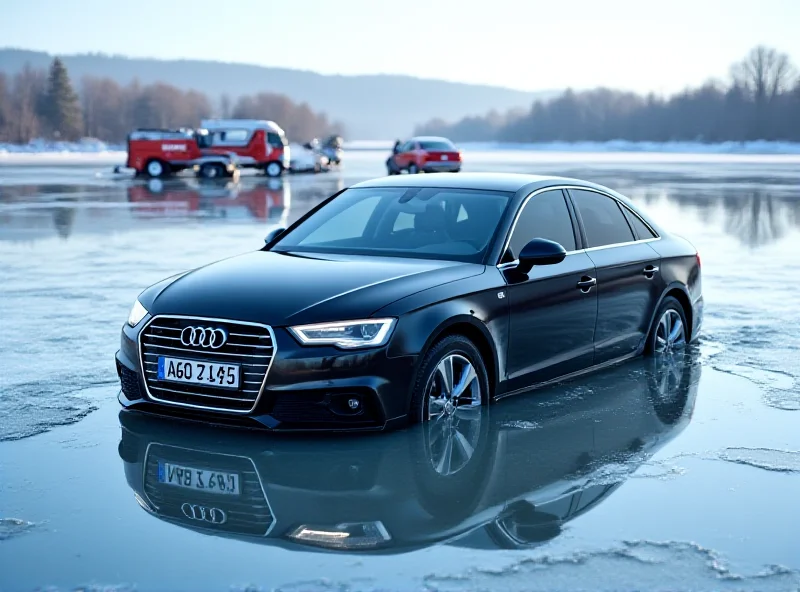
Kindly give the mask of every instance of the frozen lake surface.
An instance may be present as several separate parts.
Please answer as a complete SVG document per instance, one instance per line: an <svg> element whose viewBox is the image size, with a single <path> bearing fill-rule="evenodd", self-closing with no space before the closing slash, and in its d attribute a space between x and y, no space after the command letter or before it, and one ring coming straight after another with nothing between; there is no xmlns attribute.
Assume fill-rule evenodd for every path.
<svg viewBox="0 0 800 592"><path fill-rule="evenodd" d="M383 152L349 152L342 171L277 181L243 175L238 183L202 185L192 178L160 182L116 180L103 159L0 166L0 590L272 590L355 590L798 589L800 578L800 368L800 308L794 279L800 276L800 168L795 155L586 155L507 151L465 152L466 169L571 175L605 184L635 199L664 226L692 240L702 256L706 314L701 343L686 355L658 364L644 359L499 403L483 417L483 447L467 473L445 483L431 477L421 430L354 438L315 439L232 433L119 414L114 357L121 327L140 289L162 278L214 260L259 248L269 229L294 220L321 199L354 182L383 175ZM152 475L159 460L241 474L246 485L229 526L203 528L171 508ZM329 531L345 523L362 548L328 550L296 537L299 531Z"/></svg>

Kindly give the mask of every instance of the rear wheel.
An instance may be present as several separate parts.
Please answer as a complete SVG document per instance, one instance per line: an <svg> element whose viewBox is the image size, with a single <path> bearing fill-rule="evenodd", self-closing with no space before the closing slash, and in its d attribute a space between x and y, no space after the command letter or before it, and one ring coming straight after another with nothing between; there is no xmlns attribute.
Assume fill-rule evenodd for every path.
<svg viewBox="0 0 800 592"><path fill-rule="evenodd" d="M228 172L225 166L220 163L205 163L200 167L199 174L202 178L211 179L221 178L227 176Z"/></svg>
<svg viewBox="0 0 800 592"><path fill-rule="evenodd" d="M153 159L148 162L145 168L145 171L148 177L153 178L159 178L163 177L167 175L169 171L168 165L162 161L157 159Z"/></svg>
<svg viewBox="0 0 800 592"><path fill-rule="evenodd" d="M264 170L266 175L269 177L279 177L283 172L283 166L278 162L271 162L266 165Z"/></svg>
<svg viewBox="0 0 800 592"><path fill-rule="evenodd" d="M418 174L419 170L416 164L412 162L409 166L407 170L409 174Z"/></svg>
<svg viewBox="0 0 800 592"><path fill-rule="evenodd" d="M658 310L646 344L646 353L657 355L669 354L683 349L688 342L689 330L684 309L680 302L672 296L668 296L664 300Z"/></svg>

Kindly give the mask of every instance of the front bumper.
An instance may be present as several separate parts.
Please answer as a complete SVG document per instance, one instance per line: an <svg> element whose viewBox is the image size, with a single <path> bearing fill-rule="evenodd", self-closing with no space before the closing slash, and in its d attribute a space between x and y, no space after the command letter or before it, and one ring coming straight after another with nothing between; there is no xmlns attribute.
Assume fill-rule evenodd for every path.
<svg viewBox="0 0 800 592"><path fill-rule="evenodd" d="M116 353L116 365L121 384L119 402L127 408L211 423L277 430L306 430L339 431L381 430L405 422L410 402L410 389L417 356L389 357L387 347L358 351L345 351L330 347L302 347L284 328L274 328L275 349L264 387L251 410L239 411L200 408L196 405L156 400L148 390L141 368L138 338L139 331L148 324L144 320L137 328L123 327L120 350ZM358 399L359 406L355 411L349 407L349 399ZM208 359L208 352L197 352ZM192 355L179 354L184 359Z"/></svg>

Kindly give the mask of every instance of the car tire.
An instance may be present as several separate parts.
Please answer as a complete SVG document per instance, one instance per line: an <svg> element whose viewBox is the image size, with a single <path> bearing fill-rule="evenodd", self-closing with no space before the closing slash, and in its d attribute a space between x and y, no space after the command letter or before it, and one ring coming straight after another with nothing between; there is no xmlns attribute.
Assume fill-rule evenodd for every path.
<svg viewBox="0 0 800 592"><path fill-rule="evenodd" d="M199 176L205 179L216 179L228 176L228 171L225 166L219 163L204 163L199 170Z"/></svg>
<svg viewBox="0 0 800 592"><path fill-rule="evenodd" d="M418 174L419 170L416 164L415 163L411 163L407 168L408 174Z"/></svg>
<svg viewBox="0 0 800 592"><path fill-rule="evenodd" d="M166 163L158 159L153 159L148 161L145 167L145 173L150 178L161 178L169 174L169 165Z"/></svg>
<svg viewBox="0 0 800 592"><path fill-rule="evenodd" d="M645 345L645 353L651 355L658 355L666 353L671 353L676 350L683 349L689 341L690 329L687 323L685 312L682 305L675 297L667 296L662 302L657 311ZM680 322L680 330L676 329L675 320Z"/></svg>
<svg viewBox="0 0 800 592"><path fill-rule="evenodd" d="M273 178L281 176L284 170L282 165L278 162L270 162L264 167L264 171L267 176Z"/></svg>
<svg viewBox="0 0 800 592"><path fill-rule="evenodd" d="M445 337L434 344L425 355L418 371L414 386L409 414L409 418L412 423L428 422L432 415L436 415L436 410L431 411L431 400L442 407L442 413L452 413L458 408L483 406L488 404L490 394L488 374L480 353L471 340L459 333ZM452 381L454 387L467 370L467 364L474 370L475 376L460 397L448 396L443 388L443 378L438 367L442 364L445 369L452 362ZM458 394L451 391L450 395Z"/></svg>

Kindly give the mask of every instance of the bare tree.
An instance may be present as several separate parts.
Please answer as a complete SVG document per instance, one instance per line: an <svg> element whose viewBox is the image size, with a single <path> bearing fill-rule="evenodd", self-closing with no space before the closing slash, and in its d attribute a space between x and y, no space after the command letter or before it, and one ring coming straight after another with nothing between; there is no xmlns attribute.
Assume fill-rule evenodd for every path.
<svg viewBox="0 0 800 592"><path fill-rule="evenodd" d="M748 90L758 105L762 105L775 99L777 95L785 91L787 86L791 83L794 69L787 55L767 46L757 46L751 50L743 60L732 67L732 75L736 84Z"/></svg>
<svg viewBox="0 0 800 592"><path fill-rule="evenodd" d="M13 117L11 137L15 142L26 143L37 136L40 131L40 119L39 114L41 110L43 98L46 90L46 77L44 71L35 70L26 64L23 68L14 78L12 98Z"/></svg>

